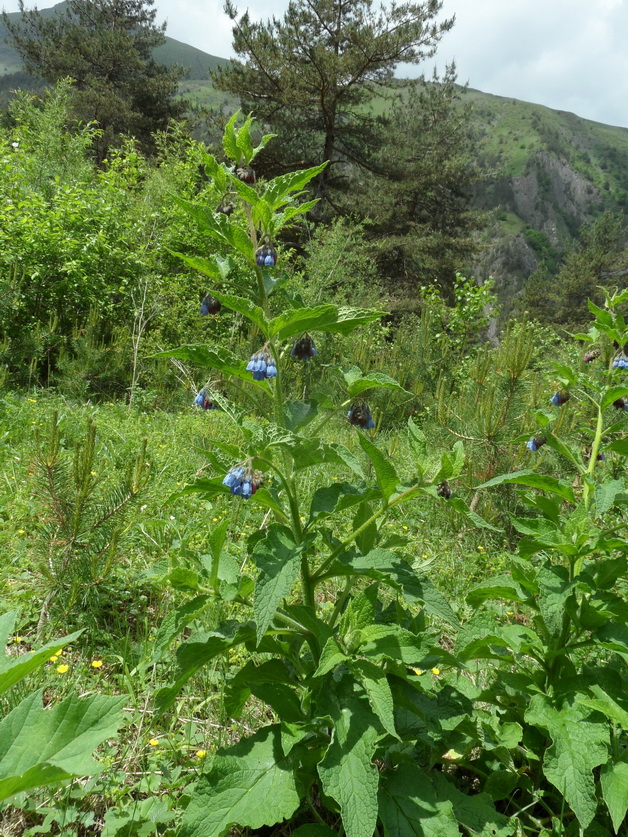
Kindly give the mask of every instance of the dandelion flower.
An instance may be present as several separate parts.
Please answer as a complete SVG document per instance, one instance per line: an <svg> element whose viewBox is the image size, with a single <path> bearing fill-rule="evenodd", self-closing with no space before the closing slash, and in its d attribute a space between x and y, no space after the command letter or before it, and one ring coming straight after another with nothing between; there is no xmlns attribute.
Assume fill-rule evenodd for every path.
<svg viewBox="0 0 628 837"><path fill-rule="evenodd" d="M91 665L92 668L97 669L102 667L103 663L103 661L99 659L94 659L96 660L92 660Z"/></svg>
<svg viewBox="0 0 628 837"><path fill-rule="evenodd" d="M58 666L57 665L56 671L60 674L64 674L69 670L69 666L66 664L62 664Z"/></svg>

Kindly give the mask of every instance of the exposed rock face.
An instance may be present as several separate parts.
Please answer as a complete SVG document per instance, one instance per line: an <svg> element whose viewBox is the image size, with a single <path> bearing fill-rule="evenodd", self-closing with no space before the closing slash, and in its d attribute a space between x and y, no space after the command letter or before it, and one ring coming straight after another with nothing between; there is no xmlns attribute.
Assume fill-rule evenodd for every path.
<svg viewBox="0 0 628 837"><path fill-rule="evenodd" d="M592 207L599 202L601 196L599 192L588 179L573 169L568 162L543 150L530 159L526 173L512 178L511 185L514 202L513 210L526 224L544 233L553 246L561 248L571 236L572 231L593 218Z"/></svg>

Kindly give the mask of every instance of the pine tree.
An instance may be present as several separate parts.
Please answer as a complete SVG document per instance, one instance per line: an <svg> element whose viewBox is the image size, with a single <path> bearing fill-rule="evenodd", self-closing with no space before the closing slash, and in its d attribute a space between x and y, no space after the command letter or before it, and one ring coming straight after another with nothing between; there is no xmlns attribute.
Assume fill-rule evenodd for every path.
<svg viewBox="0 0 628 837"><path fill-rule="evenodd" d="M121 134L134 135L146 150L151 150L151 135L158 130L165 129L169 120L182 116L184 105L175 99L179 82L185 71L179 67L167 67L154 61L153 49L165 42L165 24L155 26L154 0L67 0L63 11L50 16L35 9L27 10L20 0L21 19L17 22L4 12L1 18L9 33L8 40L23 58L25 71L53 83L69 77L74 83L73 109L82 120L96 122L101 131L96 154L102 159L113 139Z"/></svg>
<svg viewBox="0 0 628 837"><path fill-rule="evenodd" d="M318 182L319 197L330 198L330 191L346 177L348 168L354 165L372 167L382 136L371 106L375 96L385 94L394 84L394 70L399 63L416 64L433 54L442 35L452 27L453 20L435 21L442 7L442 0L428 0L422 3L401 3L375 9L370 0L291 0L282 21L276 18L265 22L253 22L247 12L240 16L231 1L227 0L225 10L234 23L233 46L239 59L213 76L218 88L238 96L245 110L250 111L281 134L282 142L274 144L275 157L266 156L266 163L272 172L330 161Z"/></svg>

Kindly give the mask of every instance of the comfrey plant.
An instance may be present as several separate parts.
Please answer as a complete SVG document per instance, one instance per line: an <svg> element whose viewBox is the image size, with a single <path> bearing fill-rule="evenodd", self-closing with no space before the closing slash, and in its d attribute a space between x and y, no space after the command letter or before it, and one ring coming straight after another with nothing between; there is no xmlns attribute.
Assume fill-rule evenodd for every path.
<svg viewBox="0 0 628 837"><path fill-rule="evenodd" d="M587 333L576 336L590 346L582 359L586 367L554 364L561 389L550 399L554 407L536 411L538 432L526 443L540 471L547 471L554 458L559 476L526 470L499 476L479 488L512 485L520 487L520 512L510 520L520 538L517 555L512 557L509 572L471 591L467 602L478 611L452 649L459 659L483 658L486 674L477 693L483 709L475 711L480 723L500 724L502 732L475 754L472 767L482 786L510 813L518 806L524 830L544 834L626 834L628 802L628 589L626 584L628 573L628 486L626 481L628 381L624 367L612 354L628 340L628 327L618 308L628 300L628 291L607 296L605 309L588 303L596 322ZM574 410L579 428L565 441L551 431L559 413ZM506 603L506 618L500 615L499 600ZM487 600L494 602L489 610L478 609Z"/></svg>
<svg viewBox="0 0 628 837"><path fill-rule="evenodd" d="M232 494L234 503L258 505L267 512L263 526L248 539L249 563L255 565L254 579L238 573L226 539L228 522L217 523L210 536L211 553L197 574L189 572L185 586L197 594L164 623L155 647L162 656L169 642L217 601L230 602L243 619L232 619L214 630L194 632L177 650L177 680L157 694L157 712L171 711L179 693L200 668L239 645L252 654L230 676L224 688L225 714L237 719L251 695L264 704L273 720L236 744L219 750L190 791L181 833L191 837L227 834L233 826L254 829L286 821L308 833L370 837L374 834L458 833L459 822L507 831L508 819L497 812L488 796L466 797L447 770L453 751L469 739L471 702L457 686L459 663L441 641L442 625L455 632L458 619L424 573L415 572L407 540L383 525L396 506L421 499L448 504L475 524L488 526L455 495L452 485L463 469L464 451L459 440L450 454L429 455L423 433L410 420L406 434L413 464L404 476L371 436L375 424L364 395L375 387L403 391L393 379L382 373L341 368L347 399L336 407L324 395L308 401L291 398L283 391L286 365L313 361L318 332L347 334L378 319L382 312L325 304L308 307L281 299L281 311L274 313L274 294L282 279L279 231L313 206L314 201L297 202L302 190L324 167L294 172L265 183L257 182L250 164L269 136L253 149L250 118L237 130L235 116L227 125L223 146L232 168L207 154L204 167L219 193L238 205L231 214L180 201L205 231L231 250L230 258L181 256L187 264L221 284L237 263L240 280L245 267L253 281L247 296L210 289L223 308L249 320L252 338L262 345L249 360L222 349L186 345L165 354L217 371L241 393L254 392L265 402L263 420L249 421L242 410L218 393L207 393L235 426L230 438L215 439L207 454L217 476L198 480L184 490L209 498ZM353 434L359 455L338 441L326 442L320 433L335 420ZM328 464L345 471L345 479L304 491Z"/></svg>

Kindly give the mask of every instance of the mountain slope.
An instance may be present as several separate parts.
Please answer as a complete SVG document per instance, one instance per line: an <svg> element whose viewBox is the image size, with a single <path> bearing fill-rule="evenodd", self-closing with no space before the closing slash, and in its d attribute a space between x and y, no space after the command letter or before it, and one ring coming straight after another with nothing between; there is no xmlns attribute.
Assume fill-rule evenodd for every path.
<svg viewBox="0 0 628 837"><path fill-rule="evenodd" d="M160 62L170 66L176 63L189 69L187 79L194 80L207 80L209 76L209 71L229 63L227 59L214 56L172 38L166 37L166 42L154 51L155 58ZM0 78L19 72L22 67L22 62L18 52L4 40L8 32L0 20ZM50 8L40 10L43 17L52 16L62 10L65 4L62 2ZM19 21L22 15L18 12L8 14L10 21ZM7 89L6 84L2 86Z"/></svg>

